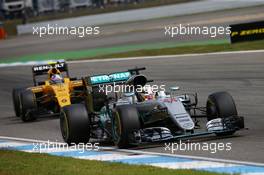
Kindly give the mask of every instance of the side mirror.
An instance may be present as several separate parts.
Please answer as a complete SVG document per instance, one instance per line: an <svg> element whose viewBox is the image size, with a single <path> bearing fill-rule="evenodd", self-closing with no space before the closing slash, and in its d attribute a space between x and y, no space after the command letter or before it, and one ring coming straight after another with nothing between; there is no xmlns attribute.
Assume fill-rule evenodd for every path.
<svg viewBox="0 0 264 175"><path fill-rule="evenodd" d="M174 100L172 99L176 97L176 90L177 92L180 88L177 86L173 87L170 87L170 92L171 102Z"/></svg>
<svg viewBox="0 0 264 175"><path fill-rule="evenodd" d="M171 92L175 91L180 90L180 87L178 86L174 86L176 87L170 87L170 91L173 91Z"/></svg>

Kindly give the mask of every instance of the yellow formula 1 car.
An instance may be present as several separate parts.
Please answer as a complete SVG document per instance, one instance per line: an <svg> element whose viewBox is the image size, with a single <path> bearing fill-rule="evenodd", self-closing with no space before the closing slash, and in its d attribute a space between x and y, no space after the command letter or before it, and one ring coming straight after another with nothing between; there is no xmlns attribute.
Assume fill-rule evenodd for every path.
<svg viewBox="0 0 264 175"><path fill-rule="evenodd" d="M67 65L65 62L57 62L44 65L37 65L32 67L33 78L34 86L25 88L15 88L12 93L13 99L14 108L16 116L21 118L24 122L31 121L35 120L37 116L55 116L59 114L62 107L69 105L73 103L80 103L83 99L83 84L82 80L78 80L75 78L70 78ZM41 77L46 76L45 81L38 81L36 77Z"/></svg>

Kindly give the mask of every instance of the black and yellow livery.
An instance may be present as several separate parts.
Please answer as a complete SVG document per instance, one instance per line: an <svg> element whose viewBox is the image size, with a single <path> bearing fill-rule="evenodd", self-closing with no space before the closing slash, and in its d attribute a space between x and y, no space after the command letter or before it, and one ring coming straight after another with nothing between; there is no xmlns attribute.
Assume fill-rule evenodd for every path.
<svg viewBox="0 0 264 175"><path fill-rule="evenodd" d="M59 114L62 107L78 102L82 101L83 93L83 85L82 80L78 80L75 78L70 78L68 68L66 62L53 62L48 64L42 65L37 65L32 67L33 79L34 86L30 87L22 88L17 88L13 89L13 101L15 113L17 117L21 117L22 121L30 121L35 120L37 116L43 115L47 116L54 115L54 116ZM51 77L55 74L61 75L62 79L61 83L55 83L51 81ZM37 78L41 76L46 76L44 81L38 81Z"/></svg>
<svg viewBox="0 0 264 175"><path fill-rule="evenodd" d="M246 41L263 40L264 38L264 21L259 21L255 22L252 22L248 23L231 25L231 32L230 37L231 43L234 43Z"/></svg>

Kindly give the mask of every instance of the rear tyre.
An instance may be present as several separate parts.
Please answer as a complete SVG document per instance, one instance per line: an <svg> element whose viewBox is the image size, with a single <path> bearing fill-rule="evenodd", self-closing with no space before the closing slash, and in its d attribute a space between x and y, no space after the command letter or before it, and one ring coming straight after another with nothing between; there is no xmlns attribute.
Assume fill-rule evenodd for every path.
<svg viewBox="0 0 264 175"><path fill-rule="evenodd" d="M21 104L21 119L25 122L27 122L35 120L36 118L35 112L37 111L37 106L36 97L34 93L30 90L26 90L22 92L21 92L20 96Z"/></svg>
<svg viewBox="0 0 264 175"><path fill-rule="evenodd" d="M208 121L212 120L216 118L224 118L233 116L237 116L237 111L235 103L231 95L227 92L217 92L210 95L209 95L206 106L207 117ZM230 131L222 133L220 133L215 134L221 136L227 135L231 135L236 131Z"/></svg>
<svg viewBox="0 0 264 175"><path fill-rule="evenodd" d="M62 108L60 118L60 125L62 136L65 142L69 144L70 145L74 143L76 144L81 143L85 143L89 142L90 138L90 122L87 110L84 104L73 104Z"/></svg>
<svg viewBox="0 0 264 175"><path fill-rule="evenodd" d="M128 148L134 146L130 144L131 141L130 141L133 136L133 131L138 131L140 128L140 121L138 112L136 108L137 107L135 107L128 105L124 105L122 106L118 106L113 112L112 122L113 138L116 145L120 148Z"/></svg>
<svg viewBox="0 0 264 175"><path fill-rule="evenodd" d="M15 115L16 117L20 117L21 113L21 105L20 96L21 92L25 91L25 88L14 88L12 91L13 107L14 107Z"/></svg>

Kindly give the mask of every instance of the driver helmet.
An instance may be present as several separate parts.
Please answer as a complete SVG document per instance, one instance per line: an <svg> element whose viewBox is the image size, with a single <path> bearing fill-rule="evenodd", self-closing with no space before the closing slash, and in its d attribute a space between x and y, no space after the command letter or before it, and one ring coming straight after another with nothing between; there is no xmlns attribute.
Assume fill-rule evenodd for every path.
<svg viewBox="0 0 264 175"><path fill-rule="evenodd" d="M155 94L150 86L146 86L142 89L144 90L143 93L144 100L154 100L155 98Z"/></svg>
<svg viewBox="0 0 264 175"><path fill-rule="evenodd" d="M52 77L50 79L51 83L56 84L64 82L63 81L63 79L61 75L59 74L54 74L50 76Z"/></svg>

